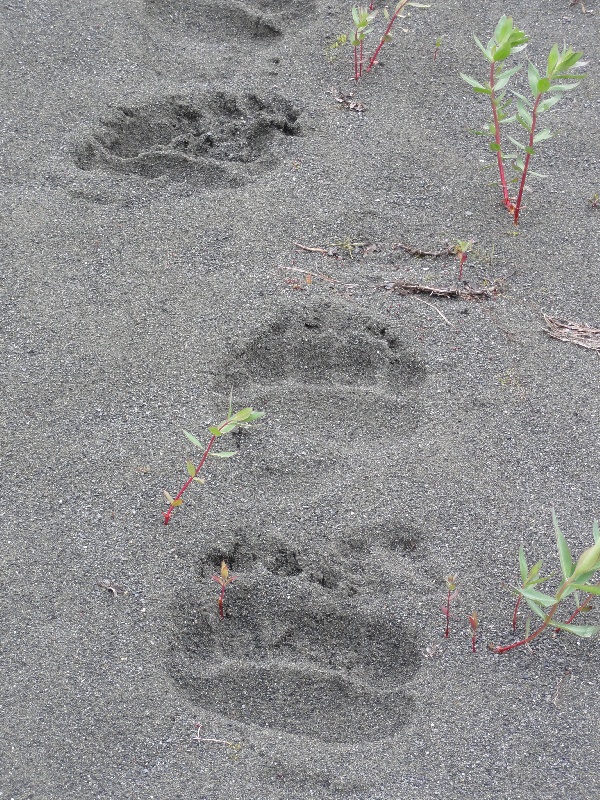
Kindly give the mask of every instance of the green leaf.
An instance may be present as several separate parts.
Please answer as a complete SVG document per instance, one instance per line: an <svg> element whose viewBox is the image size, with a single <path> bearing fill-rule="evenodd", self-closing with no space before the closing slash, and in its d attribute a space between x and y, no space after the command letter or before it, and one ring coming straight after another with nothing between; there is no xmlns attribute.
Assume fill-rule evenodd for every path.
<svg viewBox="0 0 600 800"><path fill-rule="evenodd" d="M532 116L527 108L519 99L517 103L518 110L517 119L526 129L530 131L533 124L533 120Z"/></svg>
<svg viewBox="0 0 600 800"><path fill-rule="evenodd" d="M541 559L533 565L528 574L527 579L527 583L531 583L535 579L536 579L541 569L543 563ZM549 579L547 577L542 579L539 579L535 582L543 582Z"/></svg>
<svg viewBox="0 0 600 800"><path fill-rule="evenodd" d="M488 61L492 62L493 60L489 49L490 45L488 45L488 49L486 49L476 35L475 37L474 35L474 39L477 45L484 55Z"/></svg>
<svg viewBox="0 0 600 800"><path fill-rule="evenodd" d="M538 604L527 598L525 598L528 605L533 612L543 620L546 621L547 616L544 611L540 608Z"/></svg>
<svg viewBox="0 0 600 800"><path fill-rule="evenodd" d="M182 430L187 439L195 446L200 447L198 448L202 448L205 446L197 439L198 438L186 430Z"/></svg>
<svg viewBox="0 0 600 800"><path fill-rule="evenodd" d="M385 43L386 42L392 41L393 37L394 36L390 33L386 34L381 37L381 41Z"/></svg>
<svg viewBox="0 0 600 800"><path fill-rule="evenodd" d="M219 427L215 426L210 426L208 430L214 436L218 438L222 435L222 432Z"/></svg>
<svg viewBox="0 0 600 800"><path fill-rule="evenodd" d="M237 455L237 451L226 451L214 452L212 451L208 454L212 457L221 458L229 458Z"/></svg>
<svg viewBox="0 0 600 800"><path fill-rule="evenodd" d="M521 143L517 140L510 136L506 136L513 144L521 149L525 150L526 146Z"/></svg>
<svg viewBox="0 0 600 800"><path fill-rule="evenodd" d="M521 64L503 71L497 76L497 80L495 82L494 88L497 92L504 88L512 76L516 73L521 69Z"/></svg>
<svg viewBox="0 0 600 800"><path fill-rule="evenodd" d="M528 80L531 92L534 98L539 94L538 87L538 83L540 80L540 76L539 72L533 63L530 61L528 64Z"/></svg>
<svg viewBox="0 0 600 800"><path fill-rule="evenodd" d="M235 429L238 425L238 422L234 421L233 420L220 428L220 435L224 435L230 432Z"/></svg>
<svg viewBox="0 0 600 800"><path fill-rule="evenodd" d="M529 574L528 567L525 552L522 544L519 549L519 561L520 575L522 584L526 584Z"/></svg>
<svg viewBox="0 0 600 800"><path fill-rule="evenodd" d="M460 77L465 81L471 86L482 91L486 91L491 94L491 90L487 88L480 83L469 76L468 76L460 72Z"/></svg>
<svg viewBox="0 0 600 800"><path fill-rule="evenodd" d="M593 537L596 544L600 539L600 528L599 524L597 520L595 520L593 526Z"/></svg>
<svg viewBox="0 0 600 800"><path fill-rule="evenodd" d="M582 574L593 570L594 572L600 568L600 540L595 542L595 544L582 552L573 571L573 575L579 578Z"/></svg>
<svg viewBox="0 0 600 800"><path fill-rule="evenodd" d="M550 129L546 128L539 132L535 135L533 140L536 145L538 142L547 140L553 137L553 135Z"/></svg>
<svg viewBox="0 0 600 800"><path fill-rule="evenodd" d="M598 595L600 596L600 585L588 585L584 583L580 583L578 584L572 584L570 588L576 590L583 591L589 594Z"/></svg>
<svg viewBox="0 0 600 800"><path fill-rule="evenodd" d="M247 419L248 422L264 417L266 412L258 411L253 411L252 413Z"/></svg>
<svg viewBox="0 0 600 800"><path fill-rule="evenodd" d="M573 565L571 553L566 540L559 526L558 520L554 509L552 512L552 518L556 536L561 568L565 581L567 581L571 576L573 572Z"/></svg>
<svg viewBox="0 0 600 800"><path fill-rule="evenodd" d="M360 20L359 11L357 7L353 7L352 10L352 16L354 23L358 26L360 22Z"/></svg>
<svg viewBox="0 0 600 800"><path fill-rule="evenodd" d="M502 147L495 142L490 142L489 145L489 149L493 152L500 152Z"/></svg>
<svg viewBox="0 0 600 800"><path fill-rule="evenodd" d="M579 637L586 638L590 638L596 635L600 632L600 626L598 625L583 626L556 622L553 619L552 626L568 632Z"/></svg>
<svg viewBox="0 0 600 800"><path fill-rule="evenodd" d="M189 476L193 478L196 476L196 467L190 460L186 460L186 468Z"/></svg>
<svg viewBox="0 0 600 800"><path fill-rule="evenodd" d="M548 91L553 92L560 93L578 88L578 84L552 84Z"/></svg>
<svg viewBox="0 0 600 800"><path fill-rule="evenodd" d="M561 96L560 94L556 94L548 97L541 102L538 106L537 110L538 114L540 114L546 111L553 106L560 100Z"/></svg>
<svg viewBox="0 0 600 800"><path fill-rule="evenodd" d="M513 22L512 18L502 15L494 31L494 38L498 43L502 43L509 37L513 27Z"/></svg>
<svg viewBox="0 0 600 800"><path fill-rule="evenodd" d="M499 46L496 50L493 55L493 61L497 63L505 60L510 56L512 49L512 45L510 41L506 41L505 43Z"/></svg>
<svg viewBox="0 0 600 800"><path fill-rule="evenodd" d="M572 68L579 62L583 55L583 52L574 52L569 48L561 53L559 62L558 67L561 71L565 71Z"/></svg>
<svg viewBox="0 0 600 800"><path fill-rule="evenodd" d="M538 82L537 86L538 94L542 94L548 92L551 86L550 80L546 77L542 77Z"/></svg>
<svg viewBox="0 0 600 800"><path fill-rule="evenodd" d="M550 596L528 587L521 587L518 592L527 599L528 599L544 607L552 606L556 601L555 596Z"/></svg>
<svg viewBox="0 0 600 800"><path fill-rule="evenodd" d="M551 76L557 64L559 57L559 52L558 45L554 44L549 54L547 64L547 76Z"/></svg>
<svg viewBox="0 0 600 800"><path fill-rule="evenodd" d="M245 420L253 413L253 409L251 407L247 407L242 409L234 414L230 419L234 421L240 422Z"/></svg>

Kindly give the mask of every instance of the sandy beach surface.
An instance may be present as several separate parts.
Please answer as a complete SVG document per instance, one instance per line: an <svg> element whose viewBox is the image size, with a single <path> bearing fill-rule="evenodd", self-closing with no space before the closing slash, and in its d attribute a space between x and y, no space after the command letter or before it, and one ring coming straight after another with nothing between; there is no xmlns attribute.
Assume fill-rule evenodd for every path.
<svg viewBox="0 0 600 800"><path fill-rule="evenodd" d="M1 486L0 799L5 800L153 800L427 800L431 799L588 800L599 792L599 640L546 632L529 645L499 656L489 648L524 636L527 609L520 610L516 636L511 627L520 546L558 586L560 570L552 521L553 507L575 556L593 543L593 521L600 517L600 351L550 337L543 315L600 329L600 46L600 12L594 0L516 0L512 3L436 0L401 17L373 70L354 83L352 47L329 47L351 27L351 4L311 0L63 0L2 0L2 135L0 305L2 355L0 420ZM502 205L493 156L479 130L491 114L485 98L474 95L459 73L487 80L487 66L472 37L487 41L504 12L532 37L525 55L542 66L555 41L585 52L587 78L542 121L557 134L537 151L518 230ZM236 458L207 460L200 487L191 487L165 527L163 489L175 495L187 477L186 460L201 457L181 429L209 443L209 427L225 420L231 389L234 411L250 406L266 415L214 445ZM219 618L215 580L223 559L235 575ZM445 639L446 575L456 574L459 588ZM443 288L442 296L401 292L400 283ZM365 48L370 54L383 28L382 4L380 10ZM468 614L480 617L476 653L472 652ZM453 248L471 242L462 277ZM513 80L516 91L528 91L525 69ZM583 621L600 624L597 608Z"/></svg>

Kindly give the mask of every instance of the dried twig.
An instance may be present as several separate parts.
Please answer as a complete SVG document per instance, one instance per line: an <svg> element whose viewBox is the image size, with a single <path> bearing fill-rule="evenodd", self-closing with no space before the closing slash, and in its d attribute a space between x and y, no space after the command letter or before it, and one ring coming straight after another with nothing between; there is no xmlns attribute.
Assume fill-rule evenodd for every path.
<svg viewBox="0 0 600 800"><path fill-rule="evenodd" d="M428 251L406 244L398 242L392 245L392 249L401 249L416 257L428 257L437 258L449 255L454 252L454 246L449 246L439 251Z"/></svg>
<svg viewBox="0 0 600 800"><path fill-rule="evenodd" d="M378 287L387 291L391 291L402 295L417 294L423 294L433 297L438 297L468 300L493 299L498 293L498 289L494 284L488 288L472 288L466 284L462 287L437 287L400 281L386 283Z"/></svg>
<svg viewBox="0 0 600 800"><path fill-rule="evenodd" d="M456 326L448 320L446 316L434 305L420 298L416 298L420 302L430 307L439 314L446 323L452 328L456 328Z"/></svg>
<svg viewBox="0 0 600 800"><path fill-rule="evenodd" d="M234 751L238 752L242 747L241 743L217 738L204 737L200 737L202 724L200 723L195 723L196 732L194 735L194 740L200 744L205 743L209 743L222 744L233 749Z"/></svg>
<svg viewBox="0 0 600 800"><path fill-rule="evenodd" d="M600 351L600 329L577 323L561 320L544 314L544 319L548 327L545 332L553 338L564 341L570 342L585 348Z"/></svg>
<svg viewBox="0 0 600 800"><path fill-rule="evenodd" d="M327 249L322 247L308 246L303 245L297 242L294 242L294 245L299 249L303 251L308 252L318 253L329 256L334 256L336 255L335 251L331 248Z"/></svg>

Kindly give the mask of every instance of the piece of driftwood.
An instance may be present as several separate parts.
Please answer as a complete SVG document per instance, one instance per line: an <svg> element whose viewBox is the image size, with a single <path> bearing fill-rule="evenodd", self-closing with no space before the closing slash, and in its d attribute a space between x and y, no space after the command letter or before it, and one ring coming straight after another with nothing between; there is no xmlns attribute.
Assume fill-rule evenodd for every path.
<svg viewBox="0 0 600 800"><path fill-rule="evenodd" d="M600 329L581 324L563 320L544 314L544 319L547 325L546 333L553 338L563 341L569 342L585 348L600 351Z"/></svg>
<svg viewBox="0 0 600 800"><path fill-rule="evenodd" d="M379 287L392 292L403 295L416 294L422 294L434 297L469 300L482 300L494 298L498 293L498 288L494 285L484 288L475 288L471 287L466 284L460 287L438 287L420 284L401 281L387 282Z"/></svg>

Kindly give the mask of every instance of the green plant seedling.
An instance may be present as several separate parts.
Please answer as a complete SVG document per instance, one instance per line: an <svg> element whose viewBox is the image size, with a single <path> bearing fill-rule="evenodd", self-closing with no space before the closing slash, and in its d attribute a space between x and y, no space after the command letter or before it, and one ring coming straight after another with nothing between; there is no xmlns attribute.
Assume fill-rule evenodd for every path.
<svg viewBox="0 0 600 800"><path fill-rule="evenodd" d="M596 192L589 198L588 199L588 204L589 202L591 208L597 210L600 206L600 194Z"/></svg>
<svg viewBox="0 0 600 800"><path fill-rule="evenodd" d="M326 50L326 54L330 63L334 62L338 54L338 50L344 46L348 41L348 36L345 34L339 34L336 38L332 43L327 46Z"/></svg>
<svg viewBox="0 0 600 800"><path fill-rule="evenodd" d="M471 631L471 649L472 653L476 653L477 632L479 625L478 615L476 611L473 611L468 617L469 624Z"/></svg>
<svg viewBox="0 0 600 800"><path fill-rule="evenodd" d="M164 524L168 524L174 509L183 504L183 495L192 483L203 484L204 480L198 476L207 461L208 457L229 458L236 455L236 451L224 451L212 452L213 446L217 440L236 429L243 429L248 427L252 422L263 417L265 412L255 411L249 407L233 413L232 408L232 395L230 394L229 406L226 419L218 425L208 427L211 437L207 445L203 445L195 435L185 430L183 432L190 443L204 451L198 465L189 460L185 464L189 476L174 498L165 489L163 493L169 505L168 511L163 512Z"/></svg>
<svg viewBox="0 0 600 800"><path fill-rule="evenodd" d="M437 37L435 41L435 45L433 53L433 60L436 61L438 52L441 48L443 40L442 36L438 37Z"/></svg>
<svg viewBox="0 0 600 800"><path fill-rule="evenodd" d="M448 639L450 632L450 628L451 604L458 595L459 591L457 582L458 578L458 574L451 574L445 577L447 590L446 603L441 607L442 613L446 619L446 623L444 637Z"/></svg>
<svg viewBox="0 0 600 800"><path fill-rule="evenodd" d="M377 14L368 7L356 6L352 8L352 15L354 26L353 31L350 36L350 42L354 49L354 78L357 82L363 73L363 53L364 41L366 36L373 30L369 27Z"/></svg>
<svg viewBox="0 0 600 800"><path fill-rule="evenodd" d="M354 78L356 82L363 75L364 53L364 42L366 35L372 32L371 24L375 18L377 13L374 8L373 0L368 7L352 7L352 14L354 28L349 39L354 48ZM384 44L392 40L392 28L397 18L401 15L401 11L407 6L422 8L429 8L431 4L424 4L407 0L400 0L391 14L386 7L382 13L387 23L386 27L367 65L365 72L369 72L377 63L379 53Z"/></svg>
<svg viewBox="0 0 600 800"><path fill-rule="evenodd" d="M528 567L524 551L522 546L519 553L520 574L522 583L515 591L527 604L533 613L542 619L542 624L531 633L528 619L524 637L510 645L493 647L493 652L500 654L528 644L550 627L556 630L563 630L576 636L588 638L600 634L600 625L574 625L573 621L581 612L590 610L590 603L595 595L600 595L600 580L595 579L596 573L600 572L600 529L596 521L593 527L594 544L588 548L574 561L565 538L560 529L555 513L553 511L553 520L562 575L562 582L553 596L539 591L536 587L550 578L539 578L542 562L537 562L532 568ZM558 610L563 608L565 601L572 595L577 607L564 622L557 622L555 616ZM517 603L513 616L513 629L516 628ZM580 592L585 593L585 598L581 601Z"/></svg>
<svg viewBox="0 0 600 800"><path fill-rule="evenodd" d="M220 587L220 593L217 601L219 612L220 619L224 619L224 604L225 594L228 587L237 577L236 575L230 575L228 567L225 561L221 560L220 575L213 575L212 578Z"/></svg>
<svg viewBox="0 0 600 800"><path fill-rule="evenodd" d="M489 80L485 85L461 72L461 77L470 85L475 93L487 95L491 101L493 120L482 130L474 133L492 137L489 147L496 155L503 196L503 204L513 217L514 224L518 225L524 190L528 174L537 175L529 170L530 159L536 152L536 145L551 138L553 134L549 128L537 130L540 115L556 105L566 92L575 88L585 75L573 74L569 71L578 65L583 54L565 46L561 52L555 43L549 54L544 76L531 61L527 71L531 99L514 91L517 102L517 113L509 116L509 110L512 100L506 98L506 89L510 80L522 68L520 64L507 68L498 67L511 56L522 51L527 45L529 38L524 32L514 26L512 18L504 15L499 21L493 36L485 47L476 36L475 42L490 65ZM524 155L503 153L501 127L517 121L528 133L527 142L522 143L510 136L507 137ZM513 182L518 184L517 198L510 198L504 166L504 160L511 160L517 176ZM569 84L563 81L576 81Z"/></svg>
<svg viewBox="0 0 600 800"><path fill-rule="evenodd" d="M468 253L472 250L474 242L473 240L462 241L458 240L452 249L452 252L457 256L459 263L459 270L458 279L462 280L463 268L468 256Z"/></svg>

